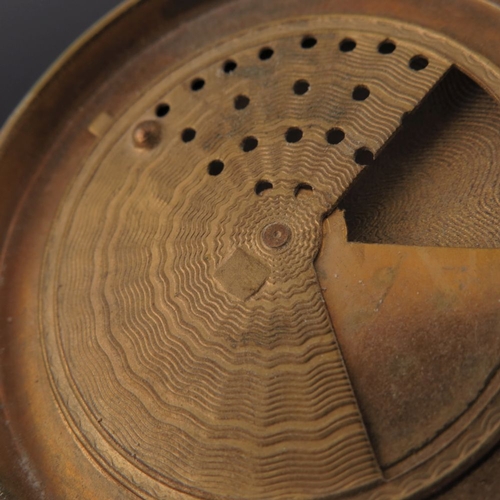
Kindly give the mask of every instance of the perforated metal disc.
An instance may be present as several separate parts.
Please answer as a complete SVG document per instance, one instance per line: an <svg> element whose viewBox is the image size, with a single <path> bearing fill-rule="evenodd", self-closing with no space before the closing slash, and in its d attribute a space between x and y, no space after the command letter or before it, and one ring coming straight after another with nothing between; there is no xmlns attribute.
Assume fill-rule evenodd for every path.
<svg viewBox="0 0 500 500"><path fill-rule="evenodd" d="M198 2L184 6L152 0L127 4L85 40L40 85L4 131L0 151L6 195L3 199L1 398L5 424L0 433L1 463L6 492L15 498L296 499L425 499L452 483L497 444L500 427L500 149L500 76L496 49L500 17L495 4L476 1L438 1L429 6L416 1ZM442 498L495 498L495 474L480 477L481 468Z"/></svg>

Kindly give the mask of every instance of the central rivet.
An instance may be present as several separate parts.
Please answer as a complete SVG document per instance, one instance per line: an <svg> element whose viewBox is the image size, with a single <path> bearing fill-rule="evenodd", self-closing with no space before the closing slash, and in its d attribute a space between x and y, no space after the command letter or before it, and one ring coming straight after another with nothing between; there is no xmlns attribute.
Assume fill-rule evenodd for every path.
<svg viewBox="0 0 500 500"><path fill-rule="evenodd" d="M265 245L271 248L279 248L285 245L289 240L291 236L291 232L290 228L286 225L282 223L274 223L265 227L262 233L262 239Z"/></svg>

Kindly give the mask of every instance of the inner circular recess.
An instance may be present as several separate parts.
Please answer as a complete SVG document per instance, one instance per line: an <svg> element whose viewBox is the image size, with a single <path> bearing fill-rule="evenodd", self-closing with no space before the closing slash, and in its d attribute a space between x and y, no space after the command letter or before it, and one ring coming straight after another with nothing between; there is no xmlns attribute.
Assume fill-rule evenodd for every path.
<svg viewBox="0 0 500 500"><path fill-rule="evenodd" d="M418 360L421 370L390 354L401 346L395 341L379 353L377 368L390 378L400 397L394 407L381 379L356 353L390 337L380 335L351 347L350 338L329 312L328 289L351 273L328 274L329 286L320 287L315 264L328 230L337 231L342 248L328 264L341 266L352 241L389 244L404 233L404 245L417 240L424 248L435 225L411 233L421 220L439 223L440 212L431 217L426 205L415 205L413 185L429 187L422 197L443 209L443 197L436 201L432 194L449 190L440 171L453 172L467 155L463 123L482 124L485 117L494 121L495 102L483 89L432 45L443 40L388 20L326 16L273 23L214 44L193 57L133 94L135 99L111 115L117 119L93 136L96 145L77 173L58 212L46 249L41 312L48 370L62 411L89 453L114 477L124 477L137 494L169 499L173 490L205 499L242 497L263 500L286 498L354 498L358 493L408 498L404 484L419 484L420 477L429 478L427 489L454 470L435 473L427 467L431 460L407 461L414 454L440 455L436 440L467 433L463 423L475 406L475 398L457 401L461 411L425 421L414 399L398 385L409 371L419 394L427 387L421 375L432 372L431 356ZM354 318L352 325L385 315L392 281L397 278L398 262L387 264L378 276L376 301ZM461 152L441 159L439 172L426 161L426 177L417 168L434 146L437 136ZM449 211L465 234L483 235L480 230L470 231L470 210L463 216L450 199ZM448 95L459 120L444 106L441 118L432 114L436 101ZM352 100L362 81L374 92L362 105ZM488 143L498 128L484 126L481 130ZM393 230L400 217L412 218L400 231ZM345 311L358 312L359 300L346 303ZM399 199L392 179L407 187ZM498 164L495 157L488 158L481 171ZM160 117L158 103L168 103L168 112ZM484 388L491 379L488 371L478 385ZM384 217L384 232L376 231L379 218ZM470 456L465 455L453 467L461 467ZM452 438L442 449L453 449ZM415 416L402 423L402 414ZM460 95L469 96L462 108Z"/></svg>

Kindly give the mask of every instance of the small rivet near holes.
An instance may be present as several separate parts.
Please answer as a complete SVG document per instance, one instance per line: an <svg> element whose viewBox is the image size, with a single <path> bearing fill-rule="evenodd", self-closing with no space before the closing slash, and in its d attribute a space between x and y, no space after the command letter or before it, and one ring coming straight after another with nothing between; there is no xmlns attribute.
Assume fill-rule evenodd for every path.
<svg viewBox="0 0 500 500"><path fill-rule="evenodd" d="M152 149L156 147L160 143L161 139L162 131L161 127L159 123L153 120L149 120L138 124L133 133L133 141L135 146L140 149Z"/></svg>

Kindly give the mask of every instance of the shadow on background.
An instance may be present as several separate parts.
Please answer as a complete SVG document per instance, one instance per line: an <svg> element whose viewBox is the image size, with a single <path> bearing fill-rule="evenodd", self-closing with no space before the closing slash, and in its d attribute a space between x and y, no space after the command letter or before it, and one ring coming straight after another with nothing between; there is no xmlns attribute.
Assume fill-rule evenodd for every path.
<svg viewBox="0 0 500 500"><path fill-rule="evenodd" d="M0 127L35 83L62 52L90 26L110 10L121 3L121 0L0 0Z"/></svg>

